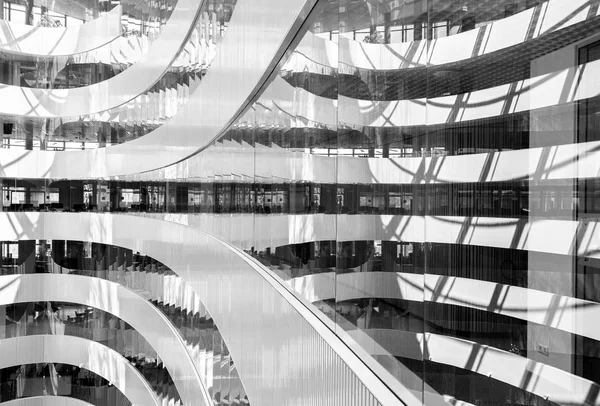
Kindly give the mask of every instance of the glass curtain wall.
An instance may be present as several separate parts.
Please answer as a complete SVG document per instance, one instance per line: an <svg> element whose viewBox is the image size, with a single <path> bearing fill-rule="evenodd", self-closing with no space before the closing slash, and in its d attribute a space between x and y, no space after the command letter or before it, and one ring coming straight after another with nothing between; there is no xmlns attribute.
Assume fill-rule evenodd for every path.
<svg viewBox="0 0 600 406"><path fill-rule="evenodd" d="M275 110L262 113L260 105L254 105L254 123L240 122L230 140L242 143L246 132L255 148L255 173L276 153L298 153L335 161L337 183L328 191L301 197L318 205L333 198L336 206L335 238L267 247L256 240L250 252L286 282L290 288L328 315L343 338L360 344L398 380L418 393L426 404L442 399L453 404L496 405L592 404L598 401L600 337L584 327L593 321L583 309L599 306L596 282L599 269L594 253L585 249L585 229L596 222L596 174L582 173L578 160L589 159L598 140L596 86L599 31L598 1L412 1L329 1L271 87L292 90L273 92ZM560 230L568 230L573 239L566 242ZM306 179L297 174L291 184ZM227 151L225 140L217 145Z"/></svg>

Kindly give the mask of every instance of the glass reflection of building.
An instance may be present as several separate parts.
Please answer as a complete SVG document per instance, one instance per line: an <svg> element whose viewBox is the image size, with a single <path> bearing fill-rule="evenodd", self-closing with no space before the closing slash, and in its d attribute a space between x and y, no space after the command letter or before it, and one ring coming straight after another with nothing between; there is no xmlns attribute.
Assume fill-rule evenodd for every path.
<svg viewBox="0 0 600 406"><path fill-rule="evenodd" d="M599 173L600 17L598 0L285 0L206 0L40 2L0 0L5 37L0 37L0 117L2 132L0 157L2 275L0 289L0 403L29 398L45 402L51 396L97 404L230 404L409 405L600 405L600 289ZM89 354L77 361L56 335ZM9 357L40 345L49 350Z"/></svg>

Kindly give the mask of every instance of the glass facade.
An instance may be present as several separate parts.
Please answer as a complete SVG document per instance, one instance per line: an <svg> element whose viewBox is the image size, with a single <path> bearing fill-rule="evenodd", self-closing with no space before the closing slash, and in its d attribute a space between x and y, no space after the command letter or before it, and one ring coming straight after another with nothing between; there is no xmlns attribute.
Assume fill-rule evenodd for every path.
<svg viewBox="0 0 600 406"><path fill-rule="evenodd" d="M69 7L63 2L1 2L3 25L36 35L33 26L80 43L32 46L25 38L0 38L0 120L3 128L0 155L0 236L3 266L0 281L0 341L62 334L107 347L147 383L156 404L445 405L600 405L600 303L600 159L600 0L285 0L242 0L130 2L91 1ZM14 365L0 364L0 376L9 400L46 393L46 375L69 380L72 398L133 403L130 395L97 371L46 357ZM56 284L46 292L35 286L35 277L50 285L58 278L91 291L75 302ZM86 395L77 396L83 377L93 383ZM14 298L1 289L20 280ZM30 383L31 393L20 382L36 375L44 379Z"/></svg>

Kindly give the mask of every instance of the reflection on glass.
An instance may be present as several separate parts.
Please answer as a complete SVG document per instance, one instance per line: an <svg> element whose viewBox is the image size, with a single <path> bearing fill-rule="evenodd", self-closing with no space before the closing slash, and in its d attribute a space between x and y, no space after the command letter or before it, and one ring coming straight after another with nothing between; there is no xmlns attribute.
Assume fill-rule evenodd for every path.
<svg viewBox="0 0 600 406"><path fill-rule="evenodd" d="M597 255L584 249L598 218L598 173L586 172L582 162L597 154L599 97L592 87L598 78L598 1L512 1L460 2L329 1L279 75L289 86L288 93L267 92L216 147L224 154L252 145L255 155L255 183L282 184L279 170L262 173L263 159L287 153L282 165L300 165L308 174L290 170L282 189L291 201L295 186L322 168L314 162L337 162L336 183L313 184L317 213L335 214L336 240L324 239L310 227L321 224L318 216L298 231L289 226L290 244L267 242L268 229L255 231L259 235L244 248L283 281L288 288L326 314L343 337L361 345L405 386L420 394L424 403L491 405L581 405L599 402L600 380L598 365L599 335L588 328L599 300ZM317 109L334 104L338 112L337 126L313 121ZM574 239L566 249L559 248L560 227L572 227ZM213 171L227 179L235 179L237 172L224 166ZM305 214L289 204L289 214ZM510 231L499 231L503 224L510 224ZM475 181L463 182L466 172Z"/></svg>
<svg viewBox="0 0 600 406"><path fill-rule="evenodd" d="M45 334L74 336L99 342L116 351L128 359L152 387L159 397L172 402L181 403L180 397L168 372L153 349L143 336L122 320L110 314L97 309L71 303L46 302L20 303L0 307L0 313L5 316L4 324L0 328L0 339ZM56 377L59 382L54 391L49 391L47 387L57 373L50 364L44 364L34 372L23 370L12 380L1 383L6 386L6 397L18 398L45 394L44 390L55 395L86 394L85 390L76 391L69 385L78 385L71 380L77 380L80 372L87 373L87 378L92 384L88 390L89 394L105 391L110 385L101 377L89 378L90 371L68 368ZM11 251L9 257L2 256L3 261L2 268L4 274L11 269L9 265L13 254L19 255L18 250L25 248L24 244L3 242L3 251ZM44 270L40 263L43 259L43 249L52 249L42 243L38 249L39 255L36 259L36 272ZM27 273L28 268L22 264L18 269ZM66 380L65 384L61 385L62 378ZM100 400L104 397L97 393ZM79 398L90 402L91 399ZM51 368L47 372L42 368Z"/></svg>
<svg viewBox="0 0 600 406"><path fill-rule="evenodd" d="M229 350L211 316L199 298L192 298L189 303L199 303L199 309L189 309L176 305L191 295L196 296L185 282L164 264L150 257L121 247L90 242L55 240L0 241L0 275L35 273L49 273L79 275L104 279L123 285L146 298L165 315L184 340L193 361L216 406L225 401L234 400L241 405L250 405ZM121 353L141 372L160 397L173 402L182 402L172 380L155 351L139 333L126 323L112 315L93 308L67 303L46 302L0 306L0 313L7 316L5 324L0 327L0 338L38 334L56 334L73 335L101 342Z"/></svg>
<svg viewBox="0 0 600 406"><path fill-rule="evenodd" d="M365 363L379 362L399 382L419 394L424 404L483 405L596 405L600 398L600 334L594 322L600 315L600 264L596 248L600 198L600 185L595 167L600 133L598 87L600 18L598 0L396 1L328 1L265 92L221 138L188 161L144 176L143 180L59 180L4 179L2 183L2 211L43 211L201 214L199 222L213 217L227 225L248 219L254 224L271 224L242 242L237 234L229 237L278 277L287 288L313 305L341 338L366 349ZM207 312L191 318L182 310L155 303L178 326L202 326L207 351L227 361L230 356ZM102 131L106 145L142 135L163 122L105 124L89 119L92 138ZM66 133L78 131L78 126L65 121L52 127ZM134 260L122 259L118 266L138 273ZM12 134L21 123L5 121L4 134ZM66 258L60 269L85 269ZM165 173L177 173L178 180L161 180ZM8 245L4 257L20 257Z"/></svg>
<svg viewBox="0 0 600 406"><path fill-rule="evenodd" d="M38 149L55 151L93 149L122 143L141 137L154 130L176 115L180 107L188 101L190 94L196 90L213 59L218 45L226 32L236 1L225 0L203 2L194 29L190 31L189 37L170 67L150 89L122 105L110 110L84 116L43 119L33 117L9 116L0 116L2 127L0 138L2 148L23 148L27 150ZM123 12L123 32L121 36L96 49L76 55L44 57L10 53L6 53L0 62L0 83L28 88L65 89L88 86L110 79L137 62L145 55L155 39L159 38L162 27L168 23L168 19L176 4L170 1L152 2L151 7L128 3ZM131 15L139 15L142 20Z"/></svg>

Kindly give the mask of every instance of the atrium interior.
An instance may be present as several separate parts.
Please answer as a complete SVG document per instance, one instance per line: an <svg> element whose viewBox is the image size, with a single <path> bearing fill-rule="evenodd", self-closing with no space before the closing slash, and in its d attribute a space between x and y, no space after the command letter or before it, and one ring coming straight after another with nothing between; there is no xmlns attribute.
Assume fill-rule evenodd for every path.
<svg viewBox="0 0 600 406"><path fill-rule="evenodd" d="M0 0L0 406L600 406L600 0Z"/></svg>

